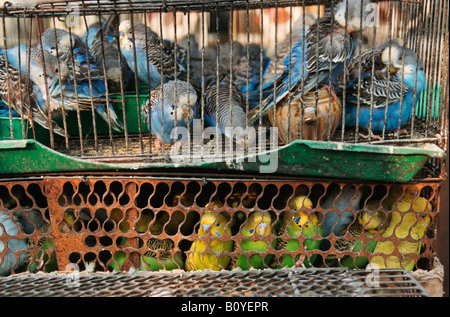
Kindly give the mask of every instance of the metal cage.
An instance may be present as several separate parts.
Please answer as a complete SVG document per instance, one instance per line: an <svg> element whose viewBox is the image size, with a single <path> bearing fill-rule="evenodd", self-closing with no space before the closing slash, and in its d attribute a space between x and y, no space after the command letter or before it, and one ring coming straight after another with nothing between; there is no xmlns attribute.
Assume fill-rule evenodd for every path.
<svg viewBox="0 0 450 317"><path fill-rule="evenodd" d="M289 63L313 58L303 42L319 42L319 35L302 42L313 24L327 15L326 11L339 8L339 1L303 1L297 4L290 1L200 1L196 3L183 1L113 1L109 2L93 1L57 1L40 3L32 7L22 7L5 2L2 12L3 27L1 45L8 49L20 46L8 56L5 50L4 90L11 92L3 94L2 138L14 140L25 138L34 139L60 153L92 162L118 163L125 168L174 163L189 167L197 159L212 168L211 162L228 162L229 158L244 157L245 161L256 154L284 147L297 151L300 144L342 150L339 144L370 144L359 151L349 146L350 154L362 156L381 148L391 152L390 145L403 154L422 155L434 158L428 161L435 173L432 177L443 177L443 150L447 143L448 122L447 118L448 8L445 1L373 1L370 14L376 14L373 25L369 23L346 38L354 49L353 57L339 62L341 77L335 79L333 63L329 63L329 77L325 67L313 71L314 65L308 65L311 80L298 80L298 66L286 67ZM403 52L396 62L408 67L408 48L415 53L415 67L422 69L427 82L421 84L419 74L414 79L413 88L407 86L406 77L384 72L387 95L379 100L378 77L370 74L372 65L375 73L375 58L357 53L375 49L387 40L397 40L397 48L402 47ZM53 70L38 51L39 58L32 57L47 79L36 93L44 99L38 104L48 112L27 111L21 104L34 103L23 98L26 94L11 94L14 85L23 85L17 92L37 86L25 73L32 53L25 53L27 47L43 47L59 57L49 61L57 64ZM195 90L196 103L183 113L182 107L173 107L171 114L158 112L158 104L165 103L164 88L169 80L174 82L172 97L178 94L180 80ZM80 62L72 52L77 47L88 47L92 58ZM64 30L72 40L59 48L55 28ZM393 119L388 116L396 110L389 98L398 100L401 114ZM119 32L120 25L131 20L128 37ZM321 52L315 48L318 57L328 59L337 52ZM107 66L114 62L118 70L112 76ZM10 73L16 66L25 75L15 79L16 73ZM368 114L349 118L349 110L359 112ZM353 17L346 16L345 26L354 25ZM415 100L397 99L395 94L406 95ZM311 88L299 98L298 92L307 86ZM389 52L389 61L395 57L393 47ZM385 114L378 119L380 106ZM13 62L14 54L23 56ZM324 173L324 177L342 177ZM383 126L376 131L376 121ZM350 81L358 85L349 89ZM409 109L410 117L401 109ZM277 136L269 127L277 128ZM364 178L362 173L352 178ZM414 171L423 167L422 161ZM48 38L42 41L45 30ZM308 141L322 141L313 145Z"/></svg>
<svg viewBox="0 0 450 317"><path fill-rule="evenodd" d="M310 53L311 63L305 56L305 37L312 45L329 38L332 45L343 29L363 27L350 18L350 9L345 10L340 31L323 37L308 34L320 20L357 1L253 1L191 1L72 0L44 2L29 7L6 3L1 7L0 53L1 71L0 138L0 275L79 269L86 272L143 271L239 270L270 269L285 275L285 269L309 268L316 274L351 269L387 267L402 270L431 269L435 256L435 243L442 182L446 180L444 165L448 139L448 3L443 0L415 1L373 1L378 24L345 36L356 57L343 59L341 73L334 79L333 62L318 71L319 57L329 61L332 50L320 56L318 44ZM396 65L392 45L386 63L377 74L374 54L366 60L363 53L399 37ZM353 126L347 125L351 99L357 115L367 105L369 130L375 126L375 111L384 110L381 130L368 132L358 118ZM400 114L393 128L387 129L389 100L399 96L399 110L410 107L411 115L404 122ZM307 61L312 70L311 91L301 95L308 81L296 78L295 58ZM172 97L166 83L175 82L174 95L183 90L184 80L187 84L187 108L166 106ZM233 105L238 99L246 120L239 131L220 130L219 115L225 117L225 128L240 119ZM157 124L180 129L172 140L153 131ZM386 75L387 95L377 104L379 74ZM120 71L108 75L107 57L113 52ZM411 65L415 76L412 89L405 80L405 70ZM83 47L99 55L79 60L77 54ZM57 28L64 30L66 42L58 42ZM101 38L94 48L87 32ZM123 22L131 20L128 37L124 35ZM165 110L171 108L175 121L167 120ZM196 104L191 104L190 84L195 92ZM345 271L345 278L353 279L359 273ZM419 69L427 79L422 83L417 79ZM362 4L353 14L365 12ZM371 76L361 73L369 68ZM146 53L143 62L138 53ZM390 71L395 67L402 75Z"/></svg>

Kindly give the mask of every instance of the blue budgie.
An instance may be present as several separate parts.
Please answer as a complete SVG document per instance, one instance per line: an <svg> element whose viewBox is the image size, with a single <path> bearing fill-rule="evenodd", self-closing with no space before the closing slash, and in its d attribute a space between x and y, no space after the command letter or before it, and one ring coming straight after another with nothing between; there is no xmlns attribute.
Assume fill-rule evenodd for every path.
<svg viewBox="0 0 450 317"><path fill-rule="evenodd" d="M118 39L119 35L117 30L113 26L112 22L115 15L110 15L107 20L102 23L98 22L90 25L88 29L83 36L83 41L86 41L90 52L96 65L103 71L103 63L105 64L106 70L106 74L108 81L111 85L112 91L120 90L120 82L122 79L123 86L126 86L132 75L127 63L120 52Z"/></svg>
<svg viewBox="0 0 450 317"><path fill-rule="evenodd" d="M192 86L181 80L170 81L152 91L144 109L149 128L156 139L155 145L158 148L165 144L169 144L174 143L170 136L172 129L176 127L187 127L194 116L194 109L197 102L197 94ZM162 106L162 101L165 104Z"/></svg>
<svg viewBox="0 0 450 317"><path fill-rule="evenodd" d="M27 64L28 48L24 45L22 45L0 52L0 96L5 104L10 104L12 108L16 113L21 114L32 123L31 118L44 128L48 129L49 125L45 88L46 83L49 91L53 88L60 75L63 79L68 73L67 67L61 65L59 74L52 60L53 55L46 56L46 78L44 75L44 69L42 66L42 62L40 51L34 48L30 53L30 67L32 70L28 78L28 62ZM52 131L62 136L65 135L63 130L53 121L51 121ZM60 111L59 106L50 100L50 105L51 113ZM6 73L6 62L8 62L8 68L10 83L8 83L8 77ZM19 73L19 49L21 54L20 63L20 67L21 73ZM6 109L6 115L9 115L9 109ZM6 55L9 59L6 61Z"/></svg>
<svg viewBox="0 0 450 317"><path fill-rule="evenodd" d="M65 30L57 28L49 28L42 34L41 39L42 47L53 55L59 57L59 62L63 61L69 68L69 80L73 82L73 75L79 81L83 81L88 80L90 75L91 79L103 79L103 71L96 65L85 44L82 39L78 36Z"/></svg>
<svg viewBox="0 0 450 317"><path fill-rule="evenodd" d="M5 211L0 211L0 252L4 251L7 246L10 252L6 252L0 259L0 276L6 276L11 274L13 269L16 272L23 268L25 262L27 246L26 239L17 239L13 238L19 233L19 227L23 228L20 222L14 214L12 215ZM7 238L8 235L11 238Z"/></svg>
<svg viewBox="0 0 450 317"><path fill-rule="evenodd" d="M114 110L111 104L107 102L105 82L103 78L103 72L96 66L94 61L87 48L79 37L64 30L60 29L47 29L42 35L41 40L43 48L51 53L60 57L59 62L64 61L69 67L69 74L73 77L56 85L51 94L58 96L62 92L65 98L64 103L68 100L73 101L78 98L78 103L85 105L84 110L90 106L92 97L96 113L107 122L111 122L111 126L114 130L119 131L123 130L123 125ZM73 78L75 73L76 87ZM109 113L110 120L108 120L108 109ZM55 30L56 32L56 42L55 39ZM109 105L107 110L106 104Z"/></svg>
<svg viewBox="0 0 450 317"><path fill-rule="evenodd" d="M375 49L371 48L364 51L353 59L348 68L346 83L346 91L345 126L354 127L358 124L360 129L369 131L368 135L359 134L364 138L371 137L377 139L383 139L379 136L372 132L388 131L401 128L410 120L414 106L426 84L426 80L421 61L417 57L414 51L408 48L404 48L404 66L402 66L403 47L394 41L387 41ZM372 65L375 70L372 74Z"/></svg>
<svg viewBox="0 0 450 317"><path fill-rule="evenodd" d="M9 106L2 101L0 101L0 118L4 117L8 117L10 116L9 112ZM11 117L20 117L20 114L18 113L12 108L11 111ZM1 73L0 74L0 87L2 87L3 83L3 78ZM7 91L4 88L0 88L0 90L1 90L5 92ZM8 100L8 97L5 93L6 100ZM1 91L0 93L3 97L3 93ZM1 66L1 62L0 60L0 64ZM1 60L1 56L0 58Z"/></svg>
<svg viewBox="0 0 450 317"><path fill-rule="evenodd" d="M338 77L343 71L345 62L351 60L356 48L356 41L351 37L350 33L360 30L360 22L361 0L348 0L348 10L346 1L340 3L330 10L327 9L324 15L316 20L308 29L306 36L292 46L291 53L285 59L284 63L286 67L282 74L275 79L274 83L265 84L262 88L266 98L259 107L255 108L250 114L250 124L254 123L261 115L265 113L276 104L286 104L292 91L291 101L300 98L307 93L323 86L336 83ZM362 25L363 29L367 27L367 11L363 10ZM349 23L345 23L345 11L348 11ZM333 93L333 99L338 97ZM276 85L276 91L273 90Z"/></svg>
<svg viewBox="0 0 450 317"><path fill-rule="evenodd" d="M135 21L128 20L122 22L119 26L120 43L121 51L131 70L137 73L140 80L148 84L151 88L155 88L161 84L161 71L164 78L164 82L174 79L177 73L177 79L185 80L185 74L186 68L182 61L185 57L184 49L180 46L177 46L177 55L175 58L174 43L167 40L161 40L160 36L142 23ZM136 55L136 66L134 60L134 50Z"/></svg>

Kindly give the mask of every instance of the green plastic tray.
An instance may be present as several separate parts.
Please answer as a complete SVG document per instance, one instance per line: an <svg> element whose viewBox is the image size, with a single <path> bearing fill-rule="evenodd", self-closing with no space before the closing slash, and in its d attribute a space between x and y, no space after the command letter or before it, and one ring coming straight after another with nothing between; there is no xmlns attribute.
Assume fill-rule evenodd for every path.
<svg viewBox="0 0 450 317"><path fill-rule="evenodd" d="M445 157L445 152L437 146L431 144L425 148L382 146L382 145L346 144L335 142L303 141L297 140L289 144L264 154L273 154L277 164L276 174L294 176L319 177L340 179L365 180L388 182L409 182L423 166L430 157ZM198 171L204 170L250 172L259 173L262 166L269 166L274 160L263 163L259 156L243 156L241 162L223 160L216 162L192 162L180 164L170 163L126 163L114 164L95 162L68 156L55 151L33 140L19 140L17 141L0 141L0 174L22 174L29 173L64 172L115 171L148 170L151 176L151 170L155 171L163 169L175 172L177 167L194 168ZM269 174L260 173L262 177Z"/></svg>

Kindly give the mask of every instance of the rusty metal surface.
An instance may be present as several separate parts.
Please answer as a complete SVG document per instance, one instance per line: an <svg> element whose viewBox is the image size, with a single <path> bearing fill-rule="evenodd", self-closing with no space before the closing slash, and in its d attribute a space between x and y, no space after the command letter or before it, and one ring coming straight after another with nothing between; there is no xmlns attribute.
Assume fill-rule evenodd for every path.
<svg viewBox="0 0 450 317"><path fill-rule="evenodd" d="M259 297L363 297L367 296L418 297L429 297L428 293L415 279L409 272L399 270L361 271L352 271L340 269L282 269L284 270L238 271L202 272L150 273L90 274L62 273L56 274L22 275L0 278L0 297L40 296L63 297L125 297Z"/></svg>
<svg viewBox="0 0 450 317"><path fill-rule="evenodd" d="M384 199L393 184L359 184L310 181L245 180L233 179L201 179L102 177L91 177L52 177L41 179L0 182L0 209L12 217L21 211L25 213L30 223L32 213L40 213L49 227L44 232L34 224L31 233L21 229L15 236L2 235L1 241L7 246L9 241L16 240L33 241L28 249L16 253L24 253L36 260L33 267L30 263L20 269L20 263L16 261L14 272L31 271L65 270L72 263L77 264L84 271L89 264L95 263L95 271L112 271L115 263L112 256L120 251L126 254L126 259L120 269L140 268L140 258L149 250L145 244L151 239L170 239L174 245L170 255L182 254L183 258L191 253L189 249L193 242L201 239L209 243L212 239L223 240L232 240L236 247L233 251L220 253L234 258L244 253L240 246L245 238L238 227L231 236L224 235L220 238L206 237L200 238L197 233L200 217L207 211L226 214L231 218L244 214L247 218L251 212L269 212L273 219L272 225L288 212L295 212L288 207L289 200L301 192L313 201L313 209L304 211L309 214L315 213L321 222L327 213L334 212L338 214L348 211L356 212L349 207L339 211L333 202L331 207L324 208L323 201L332 190L341 191L351 185L365 193L361 202L361 209L372 199ZM384 237L378 232L374 237L363 234L355 238L346 231L342 237L332 233L326 237L332 247L324 251L319 249L290 251L271 248L259 253L262 257L271 256L279 257L289 254L297 258L304 255L308 258L317 257L314 267L328 266L323 260L334 253L341 258L363 256L370 258L373 254L365 249L358 252L336 250L334 246L338 239L359 240L366 244L370 241L414 241L410 238ZM426 198L433 208L425 212L430 218L430 226L421 240L423 246L420 254L411 254L418 268L428 269L435 255L433 245L436 235L436 220L438 214L440 183L414 184L421 196ZM56 263L42 255L42 249L39 243L43 238L54 239L54 245L45 251L48 255L56 257ZM145 230L138 231L138 222L145 215L152 218ZM280 238L290 238L287 234L279 236L272 230L263 240L270 241ZM153 224L161 220L163 224L159 232L149 230ZM301 246L309 238L301 235L295 238ZM10 251L6 246L0 254L3 258ZM403 257L397 248L390 256ZM220 202L221 207L211 208L211 202ZM312 238L322 239L317 232ZM399 185L404 190L409 184ZM69 225L66 217L73 218ZM390 214L379 206L378 210ZM386 260L387 255L379 254ZM125 238L127 243L119 242Z"/></svg>

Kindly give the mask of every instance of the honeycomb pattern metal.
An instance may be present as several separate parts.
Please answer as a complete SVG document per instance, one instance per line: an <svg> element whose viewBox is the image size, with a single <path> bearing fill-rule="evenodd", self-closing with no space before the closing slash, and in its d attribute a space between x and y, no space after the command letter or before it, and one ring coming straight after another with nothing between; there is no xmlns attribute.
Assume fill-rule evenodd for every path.
<svg viewBox="0 0 450 317"><path fill-rule="evenodd" d="M346 212L352 214L355 223L360 212L351 208L354 197L350 199L346 208L339 207L339 199L347 189L360 190L365 193L360 201L360 209L367 208L368 202L374 199L384 200L395 185L336 183L318 181L191 179L98 177L76 178L53 177L39 180L0 182L0 212L14 223L16 234L7 233L2 222L0 259L4 259L2 276L11 273L66 270L68 265L76 264L81 271L90 269L94 271L127 271L131 268L155 271L161 270L186 269L187 257L194 252L191 247L197 241L203 241L208 245L213 241L232 241L233 249L214 251L209 246L199 253L203 259L207 254L230 259L220 268L228 270L234 269L237 257L244 255L252 267L264 269L290 267L346 267L349 260L355 263L355 268L365 269L356 262L362 257L367 261L378 255L384 261L391 257L402 259L406 257L396 247L392 254L374 253L364 247L358 252L350 250L342 251L337 246L340 240L361 241L365 247L372 240L387 242L397 245L403 241L421 243L420 253L406 255L414 261L414 267L428 269L434 257L434 243L439 201L440 184L413 184L419 194L431 207L420 214L413 212L418 217L428 217L430 222L424 235L419 240L410 236L400 238L394 235L385 237L379 229L373 236L364 231L355 237L347 227L340 235L333 232L323 238L316 229L313 236L300 235L294 238L285 232L277 232L276 224L285 216L296 212L288 206L291 200L301 194L311 199L313 206L309 208L299 207L309 216L316 215L320 225L324 223L324 217L329 214L341 217ZM204 237L199 236L200 219L206 212L227 215L232 236L225 234L218 238L209 234ZM264 238L256 234L249 238L242 233L243 224L253 212L269 213L271 217L271 231ZM262 251L248 251L242 246L245 239L262 240L272 244ZM329 247L306 249L305 244L309 239L328 241ZM297 250L278 248L277 239L284 239L296 244ZM391 211L384 209L380 202L372 213L377 211L388 215L399 208L395 205ZM170 267L164 260L167 256L182 259ZM155 242L168 242L171 248L151 247ZM264 259L263 265L258 267L252 262L251 257ZM14 249L13 244L26 241L26 247ZM143 228L138 225L144 216L149 219ZM142 265L142 259L153 259L150 263ZM396 185L404 191L410 185ZM295 263L286 264L285 258L290 259ZM234 220L239 221L237 226L231 225ZM35 218L41 219L39 226ZM20 221L28 225L22 227ZM158 222L160 227L152 226Z"/></svg>
<svg viewBox="0 0 450 317"><path fill-rule="evenodd" d="M407 272L399 270L381 270L375 275L373 271L354 271L339 269L284 269L282 270L199 272L153 273L149 272L133 274L122 273L116 274L75 274L71 273L51 275L20 275L12 277L0 278L0 296L11 297L29 296L78 297L106 296L149 297L202 297L206 296L225 297L287 297L326 297L333 296L344 297L385 296L406 297L429 297L428 292Z"/></svg>

